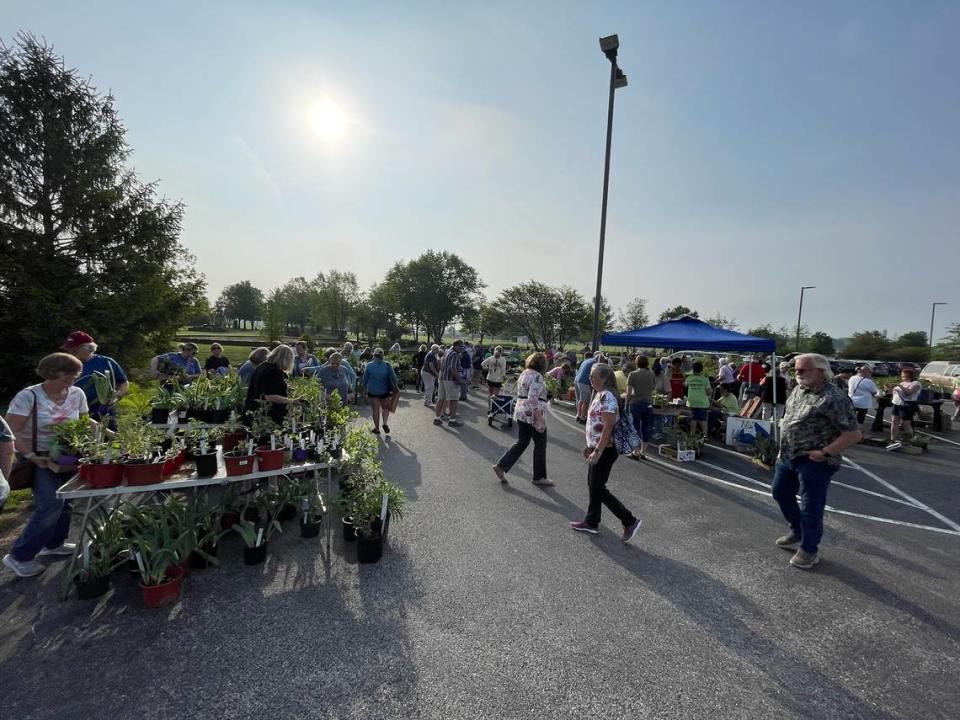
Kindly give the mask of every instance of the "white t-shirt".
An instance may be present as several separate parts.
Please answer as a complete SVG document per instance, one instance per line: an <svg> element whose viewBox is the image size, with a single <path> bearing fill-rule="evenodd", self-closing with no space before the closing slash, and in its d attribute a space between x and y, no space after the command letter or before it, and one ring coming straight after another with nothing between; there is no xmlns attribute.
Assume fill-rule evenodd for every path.
<svg viewBox="0 0 960 720"><path fill-rule="evenodd" d="M487 370L487 380L496 383L502 382L506 373L506 359L502 355L498 358L492 355L481 363L481 367Z"/></svg>
<svg viewBox="0 0 960 720"><path fill-rule="evenodd" d="M922 390L922 386L920 382L916 381L902 382L893 388L892 397L892 403L895 405L902 405L908 402L913 402L917 401Z"/></svg>
<svg viewBox="0 0 960 720"><path fill-rule="evenodd" d="M878 394L878 390L872 379L860 376L852 376L848 382L848 394L852 401L855 408L860 409L872 409L874 397Z"/></svg>
<svg viewBox="0 0 960 720"><path fill-rule="evenodd" d="M71 386L64 402L59 406L51 400L44 391L41 383L24 389L17 394L9 405L8 414L28 417L18 436L26 447L32 447L32 413L35 392L38 401L37 410L37 426L38 430L37 451L47 451L49 447L50 432L48 426L72 419L78 419L82 413L86 415L89 411L85 393L79 387Z"/></svg>

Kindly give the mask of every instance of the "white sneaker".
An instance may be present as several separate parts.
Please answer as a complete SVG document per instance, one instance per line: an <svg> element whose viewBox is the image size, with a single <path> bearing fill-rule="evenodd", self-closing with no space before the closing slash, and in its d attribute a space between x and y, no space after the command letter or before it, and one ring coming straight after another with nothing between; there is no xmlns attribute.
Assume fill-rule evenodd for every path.
<svg viewBox="0 0 960 720"><path fill-rule="evenodd" d="M6 554L2 560L3 564L13 571L19 577L31 577L44 572L46 566L36 560L32 560L23 562L15 560L10 554Z"/></svg>
<svg viewBox="0 0 960 720"><path fill-rule="evenodd" d="M888 451L892 451L900 449L902 447L902 443L898 441L899 442L894 442L888 445L884 448Z"/></svg>
<svg viewBox="0 0 960 720"><path fill-rule="evenodd" d="M48 548L44 548L39 551L37 555L38 557L45 556L71 556L75 554L77 546L73 543L65 542L58 547L50 549Z"/></svg>

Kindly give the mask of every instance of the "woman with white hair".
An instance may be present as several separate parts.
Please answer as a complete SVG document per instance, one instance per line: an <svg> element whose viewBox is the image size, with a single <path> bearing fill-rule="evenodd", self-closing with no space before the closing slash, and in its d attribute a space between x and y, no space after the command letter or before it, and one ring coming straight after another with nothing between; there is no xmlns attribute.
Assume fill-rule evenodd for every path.
<svg viewBox="0 0 960 720"><path fill-rule="evenodd" d="M288 390L286 375L292 371L294 363L294 350L286 344L280 344L269 353L264 362L256 367L251 377L244 406L245 422L249 423L251 414L259 410L263 400L268 402L268 416L278 424L282 424L285 418L288 405L297 402L287 396Z"/></svg>
<svg viewBox="0 0 960 720"><path fill-rule="evenodd" d="M77 358L83 365L80 376L74 384L83 391L87 399L90 417L96 420L104 420L111 429L116 429L116 401L128 394L129 385L127 377L120 365L112 358L97 353L98 346L93 337L84 331L75 331L70 334L62 344L62 349ZM99 403L94 380L94 372L105 375L110 374L116 386L116 399L113 404L103 405Z"/></svg>

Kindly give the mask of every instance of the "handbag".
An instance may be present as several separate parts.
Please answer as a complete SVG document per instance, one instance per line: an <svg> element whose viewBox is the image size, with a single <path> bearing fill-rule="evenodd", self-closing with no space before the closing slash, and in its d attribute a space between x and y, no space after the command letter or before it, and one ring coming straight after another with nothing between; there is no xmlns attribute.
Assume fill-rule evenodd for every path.
<svg viewBox="0 0 960 720"><path fill-rule="evenodd" d="M634 425L630 414L625 412L619 412L613 431L613 439L615 448L620 455L632 454L641 444L641 438Z"/></svg>
<svg viewBox="0 0 960 720"><path fill-rule="evenodd" d="M35 481L35 472L37 467L31 460L21 457L12 470L8 482L11 490L19 490L33 488ZM32 452L36 455L37 449L37 396L34 390L30 390L34 398L33 408L31 413L32 421Z"/></svg>

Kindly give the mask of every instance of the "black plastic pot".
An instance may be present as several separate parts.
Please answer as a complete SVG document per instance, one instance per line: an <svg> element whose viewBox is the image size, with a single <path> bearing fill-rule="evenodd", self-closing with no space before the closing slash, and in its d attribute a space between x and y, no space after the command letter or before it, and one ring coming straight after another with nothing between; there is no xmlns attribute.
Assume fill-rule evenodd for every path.
<svg viewBox="0 0 960 720"><path fill-rule="evenodd" d="M353 523L353 519L349 517L342 518L343 537L344 541L353 541L357 539L357 537Z"/></svg>
<svg viewBox="0 0 960 720"><path fill-rule="evenodd" d="M201 478L207 478L212 477L216 474L218 469L217 456L216 452L209 452L205 455L199 454L199 451L194 451L194 458L196 465L197 476Z"/></svg>
<svg viewBox="0 0 960 720"><path fill-rule="evenodd" d="M150 415L150 422L156 424L164 424L168 423L169 419L170 410L166 408L152 408Z"/></svg>
<svg viewBox="0 0 960 720"><path fill-rule="evenodd" d="M303 538L314 538L318 536L321 528L321 522L309 522L305 523L300 523L300 536Z"/></svg>
<svg viewBox="0 0 960 720"><path fill-rule="evenodd" d="M286 522L297 516L297 506L290 504L285 504L280 510L277 515L277 519L281 522Z"/></svg>
<svg viewBox="0 0 960 720"><path fill-rule="evenodd" d="M259 511L257 507L248 507L243 511L242 516L243 520L248 520L254 523L258 522L260 518Z"/></svg>
<svg viewBox="0 0 960 720"><path fill-rule="evenodd" d="M390 525L390 516L388 513L383 528L381 528L380 518L375 518L371 523L371 529L382 537L384 543L386 542Z"/></svg>
<svg viewBox="0 0 960 720"><path fill-rule="evenodd" d="M215 565L205 557L194 551L189 555L189 567L192 569L206 569ZM206 554L214 558L218 557L218 545L214 545L211 547L204 547L203 549Z"/></svg>
<svg viewBox="0 0 960 720"><path fill-rule="evenodd" d="M224 423L229 419L231 410L227 409L223 409L219 410L208 410L208 422L212 424L220 424Z"/></svg>
<svg viewBox="0 0 960 720"><path fill-rule="evenodd" d="M81 576L75 576L74 581L79 599L84 600L94 599L100 597L108 591L110 586L110 578L108 574L104 576L94 576L87 579L82 579Z"/></svg>
<svg viewBox="0 0 960 720"><path fill-rule="evenodd" d="M261 564L265 561L267 553L267 543L265 542L257 547L244 547L243 551L244 563L247 565L256 565Z"/></svg>
<svg viewBox="0 0 960 720"><path fill-rule="evenodd" d="M330 448L329 451L330 457L334 459L339 459L342 454L342 446L338 446L335 448Z"/></svg>
<svg viewBox="0 0 960 720"><path fill-rule="evenodd" d="M383 554L383 538L378 534L374 534L368 537L361 535L357 537L357 558L359 563L374 563L379 561Z"/></svg>
<svg viewBox="0 0 960 720"><path fill-rule="evenodd" d="M165 453L172 448L173 440L171 437L166 437L160 444L160 450Z"/></svg>

